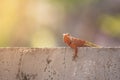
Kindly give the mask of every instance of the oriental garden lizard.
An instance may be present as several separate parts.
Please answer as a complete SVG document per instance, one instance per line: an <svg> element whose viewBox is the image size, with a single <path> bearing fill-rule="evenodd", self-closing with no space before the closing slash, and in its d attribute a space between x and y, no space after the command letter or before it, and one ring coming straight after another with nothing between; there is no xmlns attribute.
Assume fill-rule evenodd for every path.
<svg viewBox="0 0 120 80"><path fill-rule="evenodd" d="M90 42L79 39L71 36L70 34L66 33L67 34L63 34L63 39L66 44L73 49L74 49L75 52L73 56L73 60L76 60L74 59L79 56L77 56L78 51L78 47L94 47L99 48L101 47L97 45Z"/></svg>

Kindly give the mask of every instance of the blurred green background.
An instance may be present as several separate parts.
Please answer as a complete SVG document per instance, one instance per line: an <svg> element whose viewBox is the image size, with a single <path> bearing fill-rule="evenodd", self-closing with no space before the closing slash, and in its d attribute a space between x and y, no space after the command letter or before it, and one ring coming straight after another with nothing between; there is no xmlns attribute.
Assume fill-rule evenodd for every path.
<svg viewBox="0 0 120 80"><path fill-rule="evenodd" d="M69 33L74 36L84 40L90 41L102 46L107 47L116 47L120 46L120 0L1 0L0 3L0 47L61 47L66 45L63 42L63 38L62 34L65 33Z"/></svg>

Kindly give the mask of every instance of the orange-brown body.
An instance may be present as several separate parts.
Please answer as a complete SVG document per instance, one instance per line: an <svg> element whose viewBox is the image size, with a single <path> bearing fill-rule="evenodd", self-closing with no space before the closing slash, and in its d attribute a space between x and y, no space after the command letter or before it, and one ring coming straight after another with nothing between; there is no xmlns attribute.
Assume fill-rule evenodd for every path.
<svg viewBox="0 0 120 80"><path fill-rule="evenodd" d="M75 55L72 57L75 59L77 57L78 47L82 47L86 45L84 45L85 43L86 42L77 38L75 38L71 36L69 35L71 34L66 33L68 34L63 34L63 39L66 44L75 50Z"/></svg>

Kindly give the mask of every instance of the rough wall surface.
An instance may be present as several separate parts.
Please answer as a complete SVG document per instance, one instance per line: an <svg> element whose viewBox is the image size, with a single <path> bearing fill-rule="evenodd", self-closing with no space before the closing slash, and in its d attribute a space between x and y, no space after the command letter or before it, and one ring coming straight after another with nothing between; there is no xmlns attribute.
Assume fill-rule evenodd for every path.
<svg viewBox="0 0 120 80"><path fill-rule="evenodd" d="M120 48L79 48L78 58L74 62L72 59L73 54L73 50L70 48L0 48L0 80L120 80Z"/></svg>

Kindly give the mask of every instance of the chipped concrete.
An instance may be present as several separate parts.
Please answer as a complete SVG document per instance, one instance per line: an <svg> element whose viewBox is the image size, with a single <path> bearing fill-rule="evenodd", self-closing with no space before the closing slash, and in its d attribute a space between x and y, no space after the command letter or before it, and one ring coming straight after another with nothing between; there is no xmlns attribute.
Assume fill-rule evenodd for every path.
<svg viewBox="0 0 120 80"><path fill-rule="evenodd" d="M0 48L0 80L120 80L120 48L79 48L78 58L77 58L74 62L72 58L74 51L70 48Z"/></svg>

